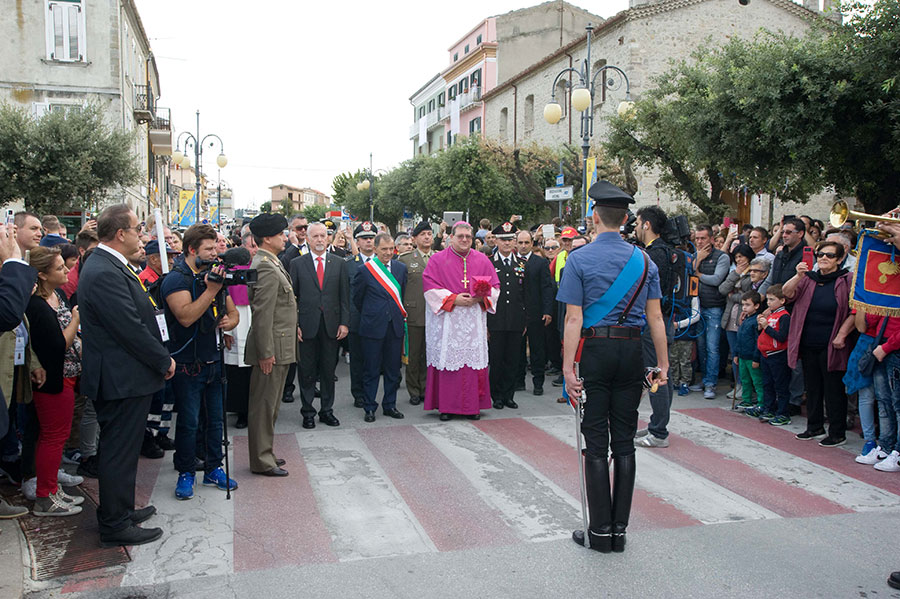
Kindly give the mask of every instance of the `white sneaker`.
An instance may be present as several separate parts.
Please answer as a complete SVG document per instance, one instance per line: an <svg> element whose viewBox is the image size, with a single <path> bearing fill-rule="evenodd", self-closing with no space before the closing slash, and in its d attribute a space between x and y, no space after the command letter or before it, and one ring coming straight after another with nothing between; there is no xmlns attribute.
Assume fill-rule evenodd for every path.
<svg viewBox="0 0 900 599"><path fill-rule="evenodd" d="M874 465L888 457L888 455L882 450L880 446L876 446L866 454L856 456L855 460L857 463L869 465Z"/></svg>
<svg viewBox="0 0 900 599"><path fill-rule="evenodd" d="M898 460L900 460L900 452L895 450L883 460L875 464L874 468L880 471L887 472L900 472L900 464L898 464Z"/></svg>
<svg viewBox="0 0 900 599"><path fill-rule="evenodd" d="M58 474L58 483L61 485L70 487L74 486L78 486L84 482L84 477L77 475L72 475L66 472L65 470L59 469Z"/></svg>
<svg viewBox="0 0 900 599"><path fill-rule="evenodd" d="M63 517L77 515L82 511L82 508L65 502L55 495L51 495L45 498L36 499L33 511L33 515L38 516Z"/></svg>
<svg viewBox="0 0 900 599"><path fill-rule="evenodd" d="M652 448L665 448L669 446L669 442L668 439L661 439L649 434L635 441L634 446Z"/></svg>
<svg viewBox="0 0 900 599"><path fill-rule="evenodd" d="M37 498L36 493L37 480L35 476L23 482L21 486L21 491L25 498L31 501L36 501Z"/></svg>
<svg viewBox="0 0 900 599"><path fill-rule="evenodd" d="M61 486L58 486L56 494L57 498L68 504L77 506L82 504L85 500L84 496L76 495L70 495L64 492Z"/></svg>

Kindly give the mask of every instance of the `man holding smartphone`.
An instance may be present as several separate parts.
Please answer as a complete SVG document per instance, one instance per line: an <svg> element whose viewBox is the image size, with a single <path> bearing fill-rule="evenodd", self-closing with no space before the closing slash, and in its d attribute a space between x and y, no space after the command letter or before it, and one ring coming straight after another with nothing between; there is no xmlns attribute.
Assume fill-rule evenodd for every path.
<svg viewBox="0 0 900 599"><path fill-rule="evenodd" d="M768 287L775 284L783 284L796 273L796 267L803 257L803 248L807 247L804 240L806 229L804 222L797 218L785 218L781 230L783 245L774 258L768 278L759 290L762 295Z"/></svg>

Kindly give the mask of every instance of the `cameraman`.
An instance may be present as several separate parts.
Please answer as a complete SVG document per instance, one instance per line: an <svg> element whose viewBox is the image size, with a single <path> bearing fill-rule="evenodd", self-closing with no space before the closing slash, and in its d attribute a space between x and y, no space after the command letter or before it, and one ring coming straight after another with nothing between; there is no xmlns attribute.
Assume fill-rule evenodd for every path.
<svg viewBox="0 0 900 599"><path fill-rule="evenodd" d="M660 237L666 225L667 217L664 211L657 206L646 206L638 210L635 222L635 235L658 268L661 293L662 293L661 306L665 325L667 348L671 347L674 335L672 317L672 298L675 276L672 260L674 248ZM652 412L648 428L638 431L634 444L641 447L665 448L669 445L667 427L673 395L673 384L667 384L659 387L659 391L649 393ZM656 367L656 354L648 326L643 335L643 350L645 367ZM667 372L666 378L671 374Z"/></svg>
<svg viewBox="0 0 900 599"><path fill-rule="evenodd" d="M238 312L231 298L222 293L224 266L217 265L210 267L217 258L217 233L209 224L192 225L185 233L183 239L184 257L164 279L161 288L169 330L168 346L176 365L173 386L178 403L178 416L176 420L174 465L179 474L175 492L176 499L192 499L195 474L196 439L201 408L205 400L205 436L206 454L204 484L225 490L228 484L232 490L237 488L236 482L227 478L221 466L223 459L223 406L220 353L217 344L217 327L230 332L239 322ZM225 297L224 315L220 300Z"/></svg>

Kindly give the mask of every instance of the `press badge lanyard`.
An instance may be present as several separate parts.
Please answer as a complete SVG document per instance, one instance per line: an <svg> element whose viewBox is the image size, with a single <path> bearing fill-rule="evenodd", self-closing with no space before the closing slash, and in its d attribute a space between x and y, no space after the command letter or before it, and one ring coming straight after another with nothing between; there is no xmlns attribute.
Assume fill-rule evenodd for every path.
<svg viewBox="0 0 900 599"><path fill-rule="evenodd" d="M169 341L169 335L164 310L159 309L155 301L138 275L134 273L131 269L126 266L126 268L138 281L141 287L145 292L154 309L154 314L160 333L162 342L165 343Z"/></svg>

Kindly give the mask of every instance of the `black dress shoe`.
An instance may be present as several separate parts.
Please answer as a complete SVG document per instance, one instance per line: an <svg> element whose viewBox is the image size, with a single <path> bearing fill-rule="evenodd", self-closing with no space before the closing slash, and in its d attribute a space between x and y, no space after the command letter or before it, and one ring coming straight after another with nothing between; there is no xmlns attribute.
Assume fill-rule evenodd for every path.
<svg viewBox="0 0 900 599"><path fill-rule="evenodd" d="M155 541L161 537L163 533L162 529L158 528L148 528L146 529L133 525L117 532L107 535L100 535L100 545L105 548L119 546L131 546L144 544Z"/></svg>
<svg viewBox="0 0 900 599"><path fill-rule="evenodd" d="M451 420L452 416L451 414L445 413L441 413L439 417L440 422L441 421L447 421Z"/></svg>
<svg viewBox="0 0 900 599"><path fill-rule="evenodd" d="M286 463L285 459L277 458L275 460L276 466L280 467L285 465Z"/></svg>
<svg viewBox="0 0 900 599"><path fill-rule="evenodd" d="M403 419L404 415L396 409L384 409L383 412L384 415L395 419Z"/></svg>
<svg viewBox="0 0 900 599"><path fill-rule="evenodd" d="M612 535L608 534L601 534L591 533L590 540L590 549L603 553L610 553L612 550ZM585 544L584 537L584 531L580 530L573 531L572 537L573 541L582 546Z"/></svg>
<svg viewBox="0 0 900 599"><path fill-rule="evenodd" d="M340 425L339 420L331 413L324 414L319 414L319 421L324 424L328 426L336 427Z"/></svg>
<svg viewBox="0 0 900 599"><path fill-rule="evenodd" d="M175 449L174 442L165 434L159 434L155 437L155 441L158 447L164 451L171 451Z"/></svg>
<svg viewBox="0 0 900 599"><path fill-rule="evenodd" d="M362 408L364 407L364 403L363 400L357 399L358 400L354 400L354 404L353 404L355 408Z"/></svg>
<svg viewBox="0 0 900 599"><path fill-rule="evenodd" d="M519 407L518 406L514 400L510 399L509 400L505 400L503 403L504 406L509 408L512 409L516 409Z"/></svg>
<svg viewBox="0 0 900 599"><path fill-rule="evenodd" d="M422 397L414 396L410 398L410 404L414 406L420 405L422 403L423 399Z"/></svg>
<svg viewBox="0 0 900 599"><path fill-rule="evenodd" d="M888 585L896 589L900 589L900 571L891 573L887 581Z"/></svg>
<svg viewBox="0 0 900 599"><path fill-rule="evenodd" d="M292 393L290 394L285 394L282 399L282 402L287 403L292 403L295 401Z"/></svg>
<svg viewBox="0 0 900 599"><path fill-rule="evenodd" d="M145 435L141 446L140 455L150 459L158 459L163 457L165 453L156 443L154 438L149 435Z"/></svg>
<svg viewBox="0 0 900 599"><path fill-rule="evenodd" d="M481 416L480 412L479 414L475 414L469 415L466 417L471 420L476 420L474 421L480 420Z"/></svg>
<svg viewBox="0 0 900 599"><path fill-rule="evenodd" d="M155 506L150 505L143 508L137 509L132 512L131 519L132 524L138 524L143 522L147 520L157 512Z"/></svg>
<svg viewBox="0 0 900 599"><path fill-rule="evenodd" d="M533 390L533 395L536 396L542 396L543 394L543 390L542 386L535 386Z"/></svg>
<svg viewBox="0 0 900 599"><path fill-rule="evenodd" d="M285 470L277 466L273 468L265 471L257 472L252 472L255 474L272 477L286 477L289 473Z"/></svg>
<svg viewBox="0 0 900 599"><path fill-rule="evenodd" d="M238 415L235 425L235 429L243 429L247 428L248 424L247 415Z"/></svg>
<svg viewBox="0 0 900 599"><path fill-rule="evenodd" d="M501 401L496 401L492 402L493 409L503 409L505 404Z"/></svg>
<svg viewBox="0 0 900 599"><path fill-rule="evenodd" d="M371 411L366 411L365 413L364 420L365 422L370 423L375 421L375 413Z"/></svg>
<svg viewBox="0 0 900 599"><path fill-rule="evenodd" d="M316 425L315 420L312 416L308 418L303 418L302 427L306 429L314 429Z"/></svg>

